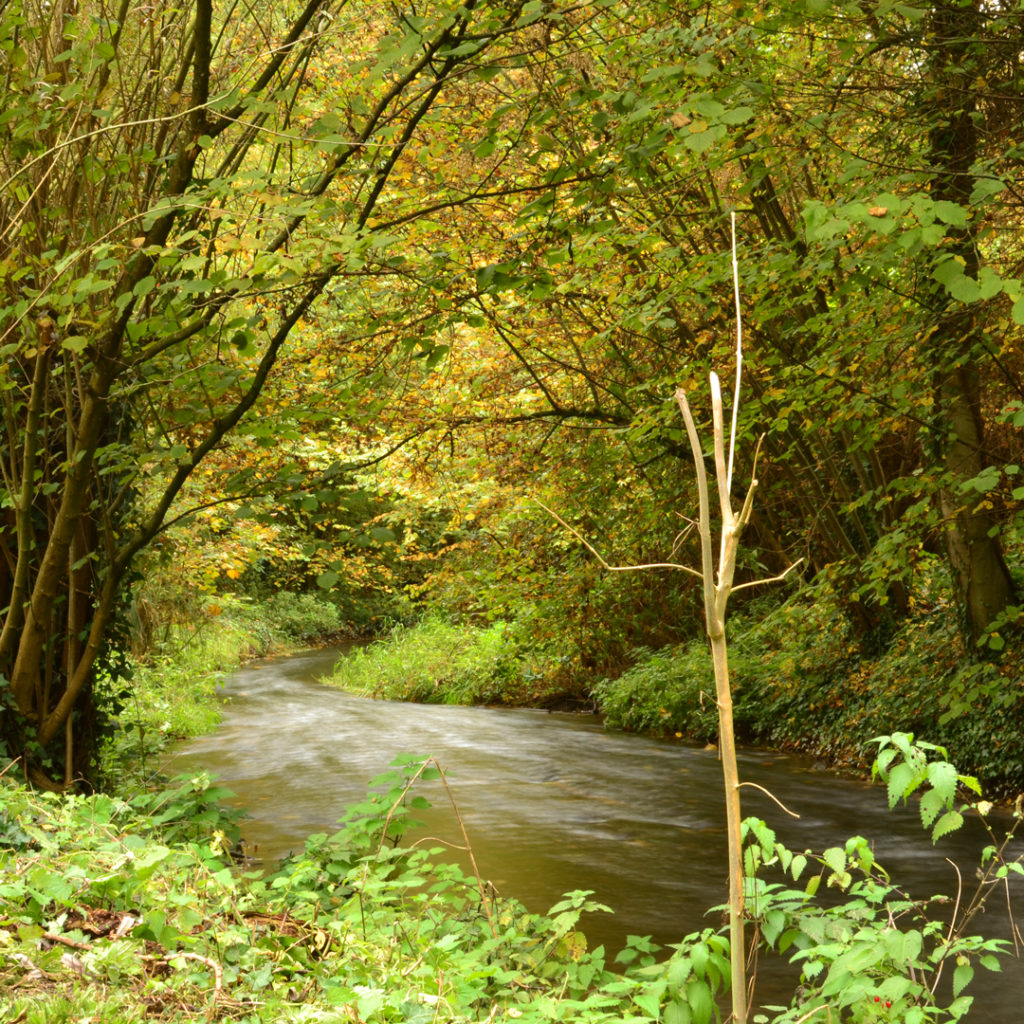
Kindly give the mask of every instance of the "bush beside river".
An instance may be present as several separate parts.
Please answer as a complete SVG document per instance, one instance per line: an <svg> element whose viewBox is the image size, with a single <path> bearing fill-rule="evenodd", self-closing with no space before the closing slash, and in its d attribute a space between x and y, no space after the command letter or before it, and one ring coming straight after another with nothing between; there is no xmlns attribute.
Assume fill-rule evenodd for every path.
<svg viewBox="0 0 1024 1024"><path fill-rule="evenodd" d="M1024 785L1024 672L1018 646L998 660L966 660L955 626L955 610L943 603L921 604L875 655L865 654L828 585L809 586L784 604L749 607L731 619L729 656L738 737L749 743L805 752L835 767L863 773L870 767L872 737L903 729L942 744L964 769L979 777L990 793L1013 798ZM398 626L344 660L331 682L354 693L391 699L444 703L481 703L600 710L610 728L669 736L701 743L714 742L718 733L713 674L705 638L701 635L673 647L634 649L631 666L616 678L588 679L577 669L565 672L574 659L570 644L535 643L520 623L459 624L433 616L411 626Z"/></svg>

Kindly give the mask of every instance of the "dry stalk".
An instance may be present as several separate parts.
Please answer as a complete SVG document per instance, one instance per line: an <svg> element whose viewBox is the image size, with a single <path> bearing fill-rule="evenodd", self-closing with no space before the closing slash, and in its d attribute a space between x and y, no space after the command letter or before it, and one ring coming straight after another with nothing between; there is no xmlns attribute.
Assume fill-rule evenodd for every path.
<svg viewBox="0 0 1024 1024"><path fill-rule="evenodd" d="M435 757L431 756L424 761L407 781L400 794L387 812L377 853L383 848L389 826L397 809L405 798L413 785L423 774L426 769L432 765L437 769L462 834L464 845L460 848L454 844L445 844L466 852L473 870L480 900L493 936L497 939L498 935L492 912L491 901L485 891L472 847L459 808L449 785L445 771ZM368 870L368 864L364 868L364 883Z"/></svg>
<svg viewBox="0 0 1024 1024"><path fill-rule="evenodd" d="M744 930L743 866L741 842L740 785L736 755L731 691L729 680L725 622L727 601L732 592L785 579L800 561L774 577L733 585L739 540L752 515L760 438L754 453L750 484L738 514L733 510L731 492L738 427L742 365L742 323L734 214L732 218L732 263L736 318L735 380L728 449L726 454L725 425L721 388L717 373L710 373L713 427L714 465L721 525L716 566L711 535L710 489L700 438L683 388L674 394L686 425L698 487L699 514L696 522L701 546L701 569L673 562L618 566L610 564L601 553L561 517L538 501L547 512L585 546L606 570L617 572L663 569L679 570L702 579L706 626L714 665L719 723L720 752L725 789L728 841L732 1014L733 1024L747 1024L748 1009Z"/></svg>

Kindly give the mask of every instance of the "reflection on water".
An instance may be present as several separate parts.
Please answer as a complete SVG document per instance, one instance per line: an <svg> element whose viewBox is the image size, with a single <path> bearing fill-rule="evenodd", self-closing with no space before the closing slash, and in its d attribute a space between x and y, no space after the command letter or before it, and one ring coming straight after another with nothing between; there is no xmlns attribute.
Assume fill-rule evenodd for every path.
<svg viewBox="0 0 1024 1024"><path fill-rule="evenodd" d="M592 942L619 949L627 934L651 935L663 945L707 924L706 909L726 898L725 832L720 769L715 753L669 742L605 732L593 717L537 711L416 705L360 699L314 682L334 665L338 652L325 651L254 664L239 672L228 688L229 700L218 732L189 742L179 751L173 770L202 767L218 775L250 811L245 835L266 861L300 848L310 832L333 831L346 806L364 797L367 782L401 753L435 756L446 770L482 873L504 894L519 898L533 911L545 911L565 891L590 888L615 916L597 915L583 925ZM813 771L805 761L749 750L741 753L741 777L769 789L801 818L792 820L756 789L744 789L744 814L764 817L792 849L823 848L865 834L894 879L918 897L956 890L956 875L946 857L968 867L968 879L986 839L975 824L931 847L913 808L890 814L883 789ZM971 1019L1017 1021L1024 971L1018 960L998 975L982 974ZM428 833L454 843L461 839L439 782L419 789L435 805L426 814ZM987 934L1010 938L1005 906L992 906L981 925ZM770 971L758 995L770 1001L785 995Z"/></svg>

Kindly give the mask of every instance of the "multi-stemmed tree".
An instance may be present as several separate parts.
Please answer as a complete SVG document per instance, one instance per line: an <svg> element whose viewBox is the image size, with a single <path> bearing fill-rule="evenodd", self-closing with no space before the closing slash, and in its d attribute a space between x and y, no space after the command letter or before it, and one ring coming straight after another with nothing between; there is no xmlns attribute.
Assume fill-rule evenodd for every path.
<svg viewBox="0 0 1024 1024"><path fill-rule="evenodd" d="M199 466L245 423L292 342L320 302L344 309L361 282L374 279L380 293L402 265L405 239L421 220L493 195L488 179L493 163L475 156L497 102L486 103L487 89L529 88L529 76L505 80L568 35L557 12L527 3L431 3L421 12L362 2L148 5L100 0L20 0L0 11L2 79L0 185L0 387L4 418L0 446L3 516L0 532L2 737L10 756L24 756L27 772L41 784L63 786L88 767L93 709L92 687L135 558L183 509L184 488ZM243 466L221 477L218 500L253 489ZM540 167L518 190L557 188L553 169ZM343 360L347 336L321 339ZM463 161L458 177L445 174L446 161ZM427 333L418 350L429 354L434 342Z"/></svg>

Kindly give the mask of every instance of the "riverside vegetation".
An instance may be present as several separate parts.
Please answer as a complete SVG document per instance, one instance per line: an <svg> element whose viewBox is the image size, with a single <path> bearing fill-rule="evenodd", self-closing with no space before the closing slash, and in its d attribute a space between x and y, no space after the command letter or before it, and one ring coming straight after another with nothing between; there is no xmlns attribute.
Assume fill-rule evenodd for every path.
<svg viewBox="0 0 1024 1024"><path fill-rule="evenodd" d="M439 773L438 766L409 757L372 782L366 801L350 808L337 833L310 836L303 850L267 872L246 863L239 841L240 812L223 807L226 792L202 773L129 792L139 774L127 770L132 748L126 732L107 752L124 796L64 796L31 792L4 776L0 817L0 1012L19 1023L223 1020L385 1024L512 1020L696 1024L720 1020L729 982L729 942L722 930L707 927L662 950L634 935L614 960L587 944L585 914L606 912L584 891L569 893L545 915L528 912L442 859L442 850L401 844L424 800L414 781ZM998 970L1009 944L965 933L979 900L997 894L1022 865L1011 856L1001 820L992 823L976 900L964 895L956 928L942 924L931 901L910 901L859 837L818 853L785 849L765 822L751 818L743 823L747 910L760 946L792 958L802 976L791 1006L760 1007L752 1021L797 1024L827 1006L832 1019L868 1024L956 1021L969 1012L975 970ZM225 602L214 629L177 632L178 658L165 646L138 677L139 707L150 714L134 723L154 758L156 738L209 725L212 718L172 717L190 693L193 707L209 706L212 685L235 655L287 637L288 618ZM921 819L934 838L959 826L965 813L989 814L976 780L958 773L940 749L897 734L881 741L876 770L886 781L890 804L920 794ZM470 677L493 678L504 629L491 627L490 643L436 622L393 634L397 640L433 636L432 646ZM301 602L307 623L332 624L321 598ZM348 663L363 666L376 655L365 647ZM296 603L289 597L273 602L286 612Z"/></svg>
<svg viewBox="0 0 1024 1024"><path fill-rule="evenodd" d="M546 914L532 914L440 858L441 850L401 845L424 802L412 783L440 769L407 757L375 780L366 801L349 809L338 833L309 836L304 849L270 871L251 870L238 850L239 815L217 802L227 794L202 774L170 780L163 788L124 799L103 795L79 797L30 792L7 778L0 780L0 1008L5 1020L27 1024L219 1020L266 1024L279 1021L382 1024L511 1020L698 1024L722 1019L717 1002L729 986L729 939L708 927L661 951L643 937L632 937L613 963L586 943L583 914L606 911L584 891L569 893ZM765 1007L751 1020L787 1024L816 1019L914 1024L961 1020L972 1005L968 989L977 969L998 970L1006 942L969 936L935 918L928 902L911 902L892 881L860 837L816 854L786 850L762 820L744 822L747 906L762 948L778 950L799 965L802 982L790 1006ZM977 792L976 781L958 774L940 750L898 733L882 741L876 768L887 783L891 805L919 790L922 820L935 837L958 826L966 809L956 802L958 792ZM982 900L1023 870L993 826L980 870ZM957 922L969 923L978 905L965 896ZM992 805L972 799L971 810L984 816Z"/></svg>
<svg viewBox="0 0 1024 1024"><path fill-rule="evenodd" d="M730 658L736 696L735 725L741 740L805 753L860 774L870 769L869 739L903 728L953 749L962 768L979 778L989 794L1012 799L1024 786L1024 666L1017 646L997 660L965 661L959 654L954 615L942 588L943 567L936 561L920 575L922 595L917 606L879 652L867 656L856 641L853 623L841 612L842 599L827 576L778 602L761 599L740 609L732 620ZM602 712L609 727L706 743L718 739L712 670L704 637L655 649L639 646L628 653L626 671L583 686L571 644L536 639L530 616L478 625L456 622L436 612L420 620L393 626L372 643L341 660L330 682L355 693L392 699L448 703L482 703L587 708Z"/></svg>

